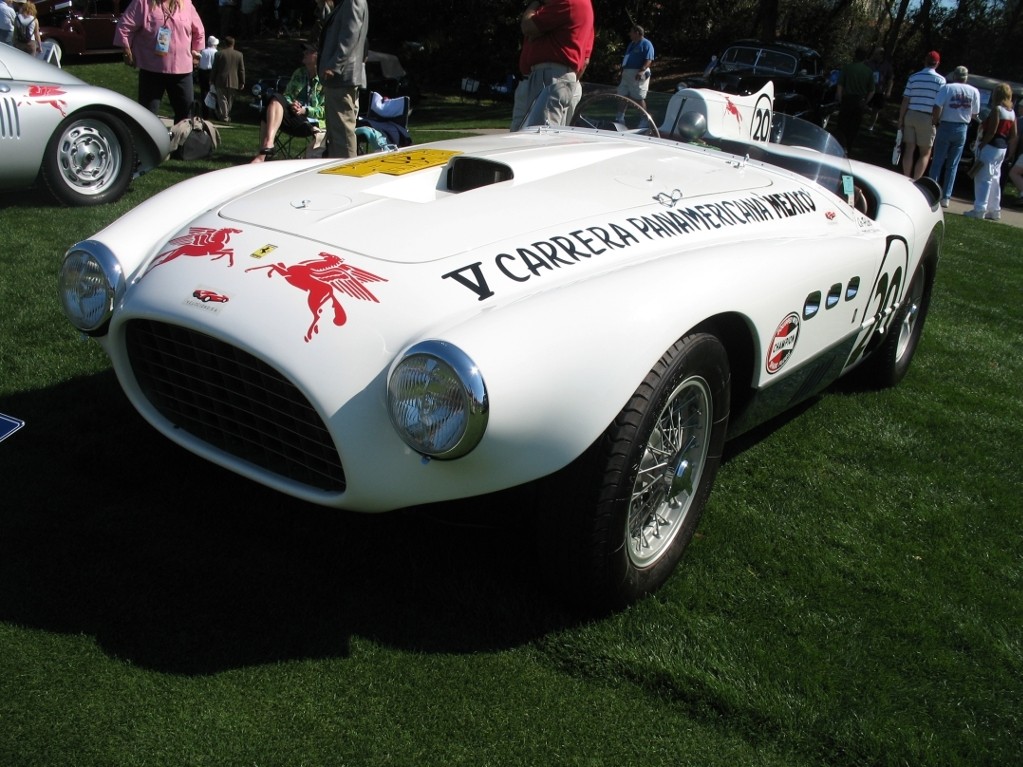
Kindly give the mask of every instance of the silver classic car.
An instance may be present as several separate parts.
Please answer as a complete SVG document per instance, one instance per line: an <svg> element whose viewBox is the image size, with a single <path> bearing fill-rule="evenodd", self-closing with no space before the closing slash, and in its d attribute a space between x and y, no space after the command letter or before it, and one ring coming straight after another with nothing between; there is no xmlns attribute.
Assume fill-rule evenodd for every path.
<svg viewBox="0 0 1023 767"><path fill-rule="evenodd" d="M23 189L42 183L61 204L86 206L111 202L121 198L135 176L156 167L170 150L169 132L159 118L137 103L116 92L87 83L61 69L9 46L0 45L0 190Z"/></svg>

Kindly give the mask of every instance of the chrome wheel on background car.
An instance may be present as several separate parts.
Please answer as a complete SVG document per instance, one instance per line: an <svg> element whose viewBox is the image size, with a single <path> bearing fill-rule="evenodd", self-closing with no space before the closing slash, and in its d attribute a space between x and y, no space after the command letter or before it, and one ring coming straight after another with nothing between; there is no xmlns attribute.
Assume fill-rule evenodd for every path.
<svg viewBox="0 0 1023 767"><path fill-rule="evenodd" d="M134 145L129 131L118 118L99 112L88 112L71 116L60 125L51 140L43 161L43 176L49 190L62 202L69 205L91 205L111 202L122 196L131 181L134 163Z"/></svg>

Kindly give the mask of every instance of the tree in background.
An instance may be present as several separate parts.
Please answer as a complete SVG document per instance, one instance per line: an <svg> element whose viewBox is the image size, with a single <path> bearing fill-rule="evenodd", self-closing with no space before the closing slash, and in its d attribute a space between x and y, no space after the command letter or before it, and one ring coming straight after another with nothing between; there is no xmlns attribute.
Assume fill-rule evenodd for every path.
<svg viewBox="0 0 1023 767"><path fill-rule="evenodd" d="M596 81L613 82L632 23L642 24L657 47L658 58L678 59L688 70L702 69L710 58L736 39L786 40L810 45L823 55L827 66L837 67L848 60L856 46L871 48L881 44L892 57L896 72L896 93L907 75L918 68L923 51L938 49L946 66L965 64L971 71L1023 82L1023 0L732 0L691 0L687 2L664 0L593 0L597 26L595 50L588 77ZM462 77L473 75L482 82L499 82L516 70L520 41L518 21L523 3L519 0L423 0L411 5L402 0L373 0L372 40L375 47L411 59L405 63L424 86L440 89L455 88ZM402 49L404 41L416 41L421 47Z"/></svg>

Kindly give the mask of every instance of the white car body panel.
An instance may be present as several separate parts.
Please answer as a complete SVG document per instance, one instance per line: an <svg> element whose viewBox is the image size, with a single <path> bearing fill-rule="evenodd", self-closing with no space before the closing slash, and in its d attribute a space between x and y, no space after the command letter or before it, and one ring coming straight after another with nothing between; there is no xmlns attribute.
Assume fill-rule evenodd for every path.
<svg viewBox="0 0 1023 767"><path fill-rule="evenodd" d="M232 169L177 185L93 237L117 255L128 285L105 335L99 337L132 404L159 430L192 451L266 485L310 501L350 509L378 511L499 490L550 474L574 460L602 433L667 347L709 318L734 317L750 334L750 379L732 383L747 390L799 390L857 364L863 341L889 318L941 220L941 210L907 180L883 169L857 165L856 176L880 199L873 219L861 214L841 198L787 170L719 151L643 136L576 129L545 128L518 133L453 140L360 160L275 163ZM210 335L264 361L296 385L325 422L345 468L344 492L322 491L245 462L175 427L138 386L124 342L126 326L135 319L150 319ZM456 461L425 460L405 445L389 422L386 404L387 375L404 350L425 339L445 340L463 350L481 370L491 402L488 429L476 449ZM459 192L449 190L446 173L457 157L495 163L512 170L512 179ZM314 271L330 263L360 270L362 296L326 288ZM721 101L689 95L690 103L717 110ZM778 331L792 314L798 335ZM332 300L343 306L343 322L336 324ZM419 168L390 176L388 168ZM219 296L208 304L194 295Z"/></svg>

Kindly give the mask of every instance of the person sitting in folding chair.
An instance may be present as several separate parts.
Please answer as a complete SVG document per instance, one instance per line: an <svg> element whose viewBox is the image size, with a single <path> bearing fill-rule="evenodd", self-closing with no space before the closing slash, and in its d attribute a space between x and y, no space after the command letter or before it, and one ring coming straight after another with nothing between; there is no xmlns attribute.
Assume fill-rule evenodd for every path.
<svg viewBox="0 0 1023 767"><path fill-rule="evenodd" d="M262 115L260 150L252 162L261 162L280 154L291 157L297 154L290 151L290 137L312 139L312 149L319 147L325 134L319 127L324 118L324 101L322 89L317 72L317 48L307 43L303 48L302 66L294 72L283 93L274 93L268 100ZM308 149L304 148L302 153L308 153Z"/></svg>

